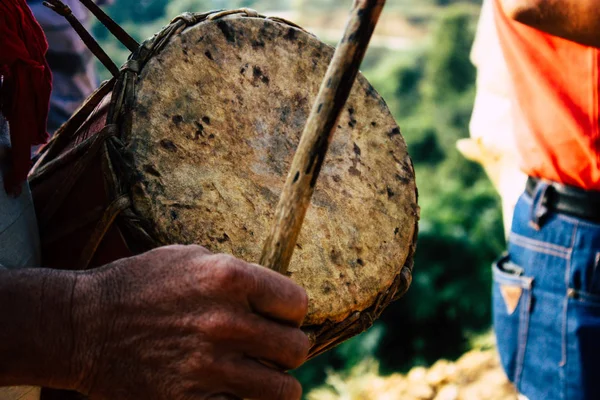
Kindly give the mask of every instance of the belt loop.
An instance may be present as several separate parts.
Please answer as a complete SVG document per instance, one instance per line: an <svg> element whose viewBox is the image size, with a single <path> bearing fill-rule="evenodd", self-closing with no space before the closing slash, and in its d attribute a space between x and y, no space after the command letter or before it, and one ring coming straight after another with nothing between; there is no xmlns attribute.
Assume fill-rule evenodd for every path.
<svg viewBox="0 0 600 400"><path fill-rule="evenodd" d="M540 230L544 223L545 218L549 212L549 210L547 206L548 202L548 193L551 186L546 182L540 180L537 184L532 197L533 202L531 211L531 215L530 226L536 230L536 232Z"/></svg>

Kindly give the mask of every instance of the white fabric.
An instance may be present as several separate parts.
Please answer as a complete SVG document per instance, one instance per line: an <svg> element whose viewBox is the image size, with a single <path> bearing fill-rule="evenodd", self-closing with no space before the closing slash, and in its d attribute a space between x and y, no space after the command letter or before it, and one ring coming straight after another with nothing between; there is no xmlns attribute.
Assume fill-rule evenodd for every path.
<svg viewBox="0 0 600 400"><path fill-rule="evenodd" d="M518 109L513 100L512 85L506 61L503 54L495 23L493 0L484 0L474 44L472 49L471 60L477 68L476 97L470 125L471 140L458 142L458 149L467 157L482 164L500 194L502 199L505 233L510 232L514 207L525 186L526 176L519 169L520 162L516 146L515 124L522 123L522 118L517 114Z"/></svg>
<svg viewBox="0 0 600 400"><path fill-rule="evenodd" d="M484 0L482 7L475 40L472 48L471 57L472 62L477 68L477 91L473 113L470 124L471 137L475 139L481 138L486 146L501 151L516 152L516 143L514 133L514 116L511 80L506 61L502 52L497 30L495 25L493 0Z"/></svg>

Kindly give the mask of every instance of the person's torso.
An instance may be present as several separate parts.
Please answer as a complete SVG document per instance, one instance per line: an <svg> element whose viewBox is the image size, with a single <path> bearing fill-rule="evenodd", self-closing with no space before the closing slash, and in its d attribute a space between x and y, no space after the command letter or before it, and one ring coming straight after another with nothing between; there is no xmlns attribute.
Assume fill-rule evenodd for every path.
<svg viewBox="0 0 600 400"><path fill-rule="evenodd" d="M520 114L517 119L525 121L527 126L518 130L518 147L521 154L522 168L528 175L590 190L600 190L600 178L599 73L600 49L581 45L534 29L509 19L503 11L499 0L495 0L496 14L496 24L506 60L510 71Z"/></svg>

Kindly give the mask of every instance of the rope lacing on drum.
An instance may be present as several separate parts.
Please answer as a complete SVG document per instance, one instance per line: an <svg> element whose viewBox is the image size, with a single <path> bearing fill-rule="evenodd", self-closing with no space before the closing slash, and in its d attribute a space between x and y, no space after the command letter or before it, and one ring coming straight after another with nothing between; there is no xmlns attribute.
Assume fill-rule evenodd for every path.
<svg viewBox="0 0 600 400"><path fill-rule="evenodd" d="M134 59L130 59L125 62L122 66L120 70L123 72L126 71L130 71L136 74L140 72L141 66L140 68L140 63L139 61Z"/></svg>
<svg viewBox="0 0 600 400"><path fill-rule="evenodd" d="M211 14L205 19L210 20L221 19L228 16L237 15L244 15L247 17L262 18L266 18L265 16L260 14L255 10L247 8L240 8L242 9L227 10L214 13Z"/></svg>
<svg viewBox="0 0 600 400"><path fill-rule="evenodd" d="M189 12L185 12L172 20L171 23L175 23L178 21L182 21L187 25L192 25L197 23L199 19L199 14Z"/></svg>

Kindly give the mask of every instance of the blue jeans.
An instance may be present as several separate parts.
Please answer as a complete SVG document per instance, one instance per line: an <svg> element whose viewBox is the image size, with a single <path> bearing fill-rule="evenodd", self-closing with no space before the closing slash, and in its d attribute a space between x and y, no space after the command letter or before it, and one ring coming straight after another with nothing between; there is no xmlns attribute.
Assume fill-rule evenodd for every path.
<svg viewBox="0 0 600 400"><path fill-rule="evenodd" d="M526 194L522 196L516 206L512 229L509 239L508 255L493 266L493 290L494 324L502 364L507 375L521 393L531 400L561 400L600 399L600 225L572 217L551 212L544 207L542 200L545 187L542 183L533 198Z"/></svg>

